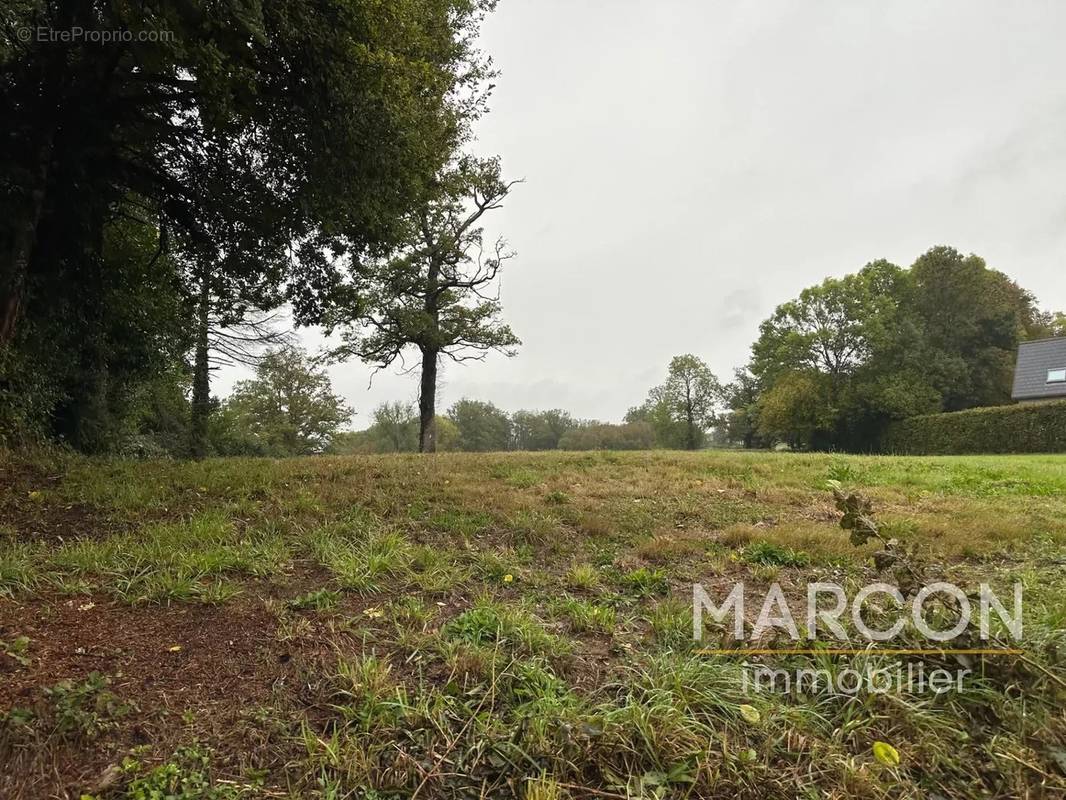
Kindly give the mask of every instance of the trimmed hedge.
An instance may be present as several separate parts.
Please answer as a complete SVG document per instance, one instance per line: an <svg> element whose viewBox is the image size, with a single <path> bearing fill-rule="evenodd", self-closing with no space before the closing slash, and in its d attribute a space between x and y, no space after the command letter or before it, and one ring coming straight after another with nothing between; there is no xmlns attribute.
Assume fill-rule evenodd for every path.
<svg viewBox="0 0 1066 800"><path fill-rule="evenodd" d="M1066 401L1055 401L983 408L951 413L919 416L891 423L882 437L880 450L884 453L913 454L1046 453L1066 453Z"/></svg>

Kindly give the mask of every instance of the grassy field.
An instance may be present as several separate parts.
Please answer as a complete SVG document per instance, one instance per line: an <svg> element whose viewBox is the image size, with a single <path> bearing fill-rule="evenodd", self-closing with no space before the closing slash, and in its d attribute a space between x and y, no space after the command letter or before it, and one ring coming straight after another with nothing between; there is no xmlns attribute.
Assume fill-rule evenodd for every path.
<svg viewBox="0 0 1066 800"><path fill-rule="evenodd" d="M94 462L57 455L28 460L0 455L0 797L216 798L269 797L778 798L1066 797L1066 457L872 458L790 454L654 452L396 456L132 463ZM937 695L744 693L742 657L703 655L692 638L692 583L720 590L741 579L760 595L774 581L790 592L817 578L857 587L880 577L870 559L876 545L852 546L825 485L830 478L870 496L884 533L916 548L914 562L926 577L971 586L1022 581L1025 587L1024 654L966 658L974 673L963 691ZM856 656L779 656L768 662L835 669L892 660L872 652ZM898 765L873 757L878 740L897 749ZM950 656L928 655L903 660L957 667ZM728 636L711 625L702 646L721 646Z"/></svg>

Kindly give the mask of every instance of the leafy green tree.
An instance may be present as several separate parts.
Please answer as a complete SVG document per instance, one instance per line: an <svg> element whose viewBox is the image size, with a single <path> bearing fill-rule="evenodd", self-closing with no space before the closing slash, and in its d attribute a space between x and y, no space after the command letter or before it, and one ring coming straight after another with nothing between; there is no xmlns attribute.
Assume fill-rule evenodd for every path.
<svg viewBox="0 0 1066 800"><path fill-rule="evenodd" d="M737 368L734 372L734 380L723 388L723 402L730 411L723 420L725 441L740 443L744 448L749 449L758 446L762 443L758 431L758 415L759 381L749 370Z"/></svg>
<svg viewBox="0 0 1066 800"><path fill-rule="evenodd" d="M436 448L435 432L437 371L442 356L457 362L481 359L490 351L500 351L512 356L519 341L510 328L500 320L501 307L497 296L488 295L505 262L513 256L501 238L487 248L480 222L485 214L500 207L515 183L501 179L498 159L462 158L440 174L421 205L406 218L407 236L400 255L379 262L358 264L353 271L352 303L336 310L329 319L330 327L341 327L342 344L331 352L334 361L356 356L385 369L411 348L418 349L421 371L419 402L420 419L419 450L432 453Z"/></svg>
<svg viewBox="0 0 1066 800"><path fill-rule="evenodd" d="M98 255L83 263L66 266L61 273L38 277L34 283L42 303L47 301L48 313L27 319L7 346L0 345L0 438L13 440L54 439L86 452L99 453L123 449L123 438L131 433L129 416L139 414L138 402L143 388L165 375L181 370L190 342L190 307L179 283L179 266L167 256L150 263L156 248L156 229L132 220L122 220L105 227Z"/></svg>
<svg viewBox="0 0 1066 800"><path fill-rule="evenodd" d="M569 413L560 409L536 412L522 410L515 412L512 418L514 445L515 449L532 451L557 449L561 438L570 429L576 427L577 423Z"/></svg>
<svg viewBox="0 0 1066 800"><path fill-rule="evenodd" d="M512 431L510 418L506 413L491 403L468 399L460 399L449 409L448 416L458 429L458 449L465 451L483 452L492 451L505 451L511 449Z"/></svg>
<svg viewBox="0 0 1066 800"><path fill-rule="evenodd" d="M417 450L418 436L418 418L413 405L399 402L388 402L380 405L373 411L373 424L371 429L375 438L383 444L378 452L413 452Z"/></svg>
<svg viewBox="0 0 1066 800"><path fill-rule="evenodd" d="M644 425L654 432L654 446L672 449L681 449L685 447L687 430L684 423L674 418L669 407L663 400L656 386L642 405L628 409L623 419L625 425Z"/></svg>
<svg viewBox="0 0 1066 800"><path fill-rule="evenodd" d="M979 257L962 255L948 247L937 247L922 255L908 271L884 261L872 262L857 273L805 289L796 300L781 305L761 327L759 340L753 345L752 371L762 391L755 410L761 415L772 408L770 419L758 421L758 431L807 446L874 449L886 422L918 414L1008 402L1015 354L1020 339L1048 334L1053 317L1038 311L1033 297L1001 273L988 269ZM798 427L786 432L790 418Z"/></svg>
<svg viewBox="0 0 1066 800"><path fill-rule="evenodd" d="M434 422L434 428L436 436L436 446L438 451L453 451L459 449L460 434L458 425L446 416L438 415Z"/></svg>
<svg viewBox="0 0 1066 800"><path fill-rule="evenodd" d="M778 306L773 315L760 326L760 337L753 346L752 372L759 380L772 382L780 375L795 371L812 371L830 376L832 385L838 386L868 360L891 329L902 299L898 294L906 283L903 271L887 262L872 262L857 274L827 279L817 286L804 289L797 299Z"/></svg>
<svg viewBox="0 0 1066 800"><path fill-rule="evenodd" d="M667 379L663 384L652 389L644 405L630 411L626 418L627 422L647 421L655 429L660 443L666 446L678 446L692 450L702 446L706 432L717 420L717 411L722 401L722 389L716 377L702 360L690 354L674 357L670 362Z"/></svg>
<svg viewBox="0 0 1066 800"><path fill-rule="evenodd" d="M1010 401L1013 370L1018 344L1023 339L1042 332L1041 319L1033 297L1002 273L988 268L983 259L975 255L964 256L951 247L934 247L917 259L911 270L915 308L922 325L924 368L941 394L943 410L952 411L978 406L1006 404Z"/></svg>
<svg viewBox="0 0 1066 800"><path fill-rule="evenodd" d="M235 432L228 435L243 446L251 441L252 449L263 454L278 456L305 455L321 452L329 445L331 439L350 418L353 411L333 392L329 378L324 372L309 365L305 354L295 346L271 352L257 365L255 379L239 382L223 406L224 418L229 420Z"/></svg>
<svg viewBox="0 0 1066 800"><path fill-rule="evenodd" d="M1046 335L1050 337L1066 336L1066 313L1059 312L1049 316L1046 329Z"/></svg>
<svg viewBox="0 0 1066 800"><path fill-rule="evenodd" d="M421 196L484 109L491 69L474 44L479 26L494 0L397 0L386 5L342 0L194 3L158 0L136 3L82 3L34 0L5 7L6 30L129 30L131 40L106 46L85 39L61 42L0 36L0 354L0 398L18 401L0 410L0 436L9 438L13 426L96 452L111 448L140 381L153 382L195 348L193 452L203 451L204 415L212 409L200 300L207 296L215 333L248 321L246 307L268 310L287 298L300 322L317 321L339 282L336 256L379 257L402 239L404 214ZM114 256L119 240L136 244L137 264Z"/></svg>
<svg viewBox="0 0 1066 800"><path fill-rule="evenodd" d="M827 375L813 370L791 372L784 375L767 391L760 397L758 419L759 433L771 441L783 441L794 449L805 448L817 448L826 445L834 423L833 409L828 399L831 381Z"/></svg>

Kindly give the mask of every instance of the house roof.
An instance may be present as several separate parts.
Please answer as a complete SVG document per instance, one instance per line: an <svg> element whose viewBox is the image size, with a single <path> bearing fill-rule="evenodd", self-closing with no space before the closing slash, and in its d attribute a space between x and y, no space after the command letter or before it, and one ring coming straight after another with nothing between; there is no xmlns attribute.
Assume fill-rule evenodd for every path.
<svg viewBox="0 0 1066 800"><path fill-rule="evenodd" d="M1012 398L1016 400L1054 398L1066 398L1066 382L1048 383L1048 371L1066 369L1066 337L1055 338L1022 342L1019 348L1015 371Z"/></svg>

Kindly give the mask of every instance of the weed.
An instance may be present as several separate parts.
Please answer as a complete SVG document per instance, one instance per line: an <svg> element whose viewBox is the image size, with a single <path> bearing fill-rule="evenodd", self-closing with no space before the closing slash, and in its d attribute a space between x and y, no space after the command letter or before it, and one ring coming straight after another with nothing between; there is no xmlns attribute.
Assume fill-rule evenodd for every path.
<svg viewBox="0 0 1066 800"><path fill-rule="evenodd" d="M655 642L662 648L673 650L687 650L693 648L692 625L692 606L673 598L668 598L656 604L646 618Z"/></svg>
<svg viewBox="0 0 1066 800"><path fill-rule="evenodd" d="M616 613L614 608L603 604L571 598L566 598L556 604L556 611L569 621L571 629L577 633L593 631L607 633L613 632L616 624Z"/></svg>
<svg viewBox="0 0 1066 800"><path fill-rule="evenodd" d="M566 505L571 502L570 497L566 492L559 490L550 490L545 496L545 501L551 505Z"/></svg>
<svg viewBox="0 0 1066 800"><path fill-rule="evenodd" d="M290 600L286 604L288 608L295 610L324 610L329 609L336 605L340 597L340 593L335 591L323 588L306 593Z"/></svg>
<svg viewBox="0 0 1066 800"><path fill-rule="evenodd" d="M135 778L129 785L124 796L125 800L235 800L238 796L238 790L232 785L215 783L210 776L210 758L197 748L182 748L167 762L153 769L145 775Z"/></svg>
<svg viewBox="0 0 1066 800"><path fill-rule="evenodd" d="M11 595L16 592L29 592L36 586L40 579L36 563L36 553L34 548L28 544L13 542L1 542L0 547L0 595Z"/></svg>
<svg viewBox="0 0 1066 800"><path fill-rule="evenodd" d="M668 590L667 572L663 569L659 568L650 569L643 566L625 573L622 577L622 584L627 592L638 597L645 597L657 594L665 594Z"/></svg>
<svg viewBox="0 0 1066 800"><path fill-rule="evenodd" d="M63 737L70 736L92 738L113 727L116 720L129 712L132 707L120 701L108 688L110 681L98 672L91 672L84 681L76 684L68 680L44 690L53 722L53 733Z"/></svg>
<svg viewBox="0 0 1066 800"><path fill-rule="evenodd" d="M779 566L798 567L807 565L810 560L807 554L790 549L769 541L757 541L746 546L742 552L742 557L744 561L750 564L769 566Z"/></svg>
<svg viewBox="0 0 1066 800"><path fill-rule="evenodd" d="M538 619L520 607L509 606L484 598L477 601L474 606L449 622L441 632L446 639L479 646L495 644L526 653L559 654L568 650L566 643L545 630Z"/></svg>
<svg viewBox="0 0 1066 800"><path fill-rule="evenodd" d="M31 663L31 659L27 654L29 649L30 639L26 636L17 636L10 641L0 640L0 654L4 655L23 666L27 666Z"/></svg>
<svg viewBox="0 0 1066 800"><path fill-rule="evenodd" d="M585 591L592 591L596 589L600 586L602 581L599 569L592 565L588 564L578 564L571 567L566 574L566 582L569 587L576 590Z"/></svg>
<svg viewBox="0 0 1066 800"><path fill-rule="evenodd" d="M534 778L527 779L522 794L523 800L562 800L567 796L564 790L557 781L546 775Z"/></svg>

